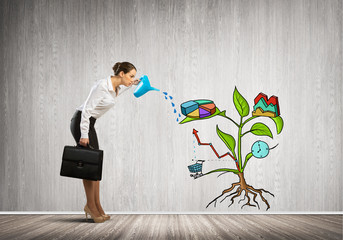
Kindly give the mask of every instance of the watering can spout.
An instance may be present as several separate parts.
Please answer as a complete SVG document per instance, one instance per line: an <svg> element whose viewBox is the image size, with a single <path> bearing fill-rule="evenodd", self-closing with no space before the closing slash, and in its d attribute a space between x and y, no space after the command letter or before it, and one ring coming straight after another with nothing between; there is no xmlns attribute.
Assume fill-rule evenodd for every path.
<svg viewBox="0 0 343 240"><path fill-rule="evenodd" d="M152 87L151 86L150 90L161 91L159 89Z"/></svg>
<svg viewBox="0 0 343 240"><path fill-rule="evenodd" d="M148 77L145 75L140 78L141 81L137 86L134 92L134 96L138 98L139 97L143 95L149 91L153 90L157 91L161 91L160 90L151 86Z"/></svg>

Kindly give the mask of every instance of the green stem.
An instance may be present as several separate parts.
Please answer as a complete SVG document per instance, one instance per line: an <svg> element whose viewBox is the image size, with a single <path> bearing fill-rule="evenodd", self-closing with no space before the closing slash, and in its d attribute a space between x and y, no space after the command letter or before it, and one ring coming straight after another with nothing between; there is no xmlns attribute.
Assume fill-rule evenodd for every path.
<svg viewBox="0 0 343 240"><path fill-rule="evenodd" d="M243 117L241 117L238 133L238 157L239 167L241 172L243 171L242 166L241 148L241 139L242 135L241 134L243 125L242 124Z"/></svg>
<svg viewBox="0 0 343 240"><path fill-rule="evenodd" d="M248 131L244 133L243 132L242 137L246 134L252 131Z"/></svg>
<svg viewBox="0 0 343 240"><path fill-rule="evenodd" d="M257 117L260 117L258 116L253 116L251 117L245 121L244 122L242 126L242 127L248 122L253 119Z"/></svg>
<svg viewBox="0 0 343 240"><path fill-rule="evenodd" d="M244 171L245 167L247 163L246 159L242 170Z"/></svg>
<svg viewBox="0 0 343 240"><path fill-rule="evenodd" d="M243 172L245 168L247 163L252 156L252 153L251 152L247 154L245 160L243 167Z"/></svg>
<svg viewBox="0 0 343 240"><path fill-rule="evenodd" d="M253 116L249 118L243 122L243 125L242 122L242 117L241 119L240 128L239 126L238 141L238 150L239 160L239 164L241 171L242 172L243 172L245 168L248 161L251 158L247 159L245 159L244 165L242 169L241 166L242 161L241 156L241 138L246 134L252 131L250 131L250 130L242 134L241 134L243 126L247 123L253 119L257 118L258 117L260 116Z"/></svg>
<svg viewBox="0 0 343 240"><path fill-rule="evenodd" d="M219 115L221 116L228 119L234 123L238 128L239 126L234 120L229 117L228 117L225 115Z"/></svg>

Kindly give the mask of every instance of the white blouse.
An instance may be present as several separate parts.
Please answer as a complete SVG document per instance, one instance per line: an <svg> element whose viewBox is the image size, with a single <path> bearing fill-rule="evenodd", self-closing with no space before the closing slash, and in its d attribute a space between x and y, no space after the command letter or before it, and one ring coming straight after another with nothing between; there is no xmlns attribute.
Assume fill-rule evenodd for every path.
<svg viewBox="0 0 343 240"><path fill-rule="evenodd" d="M115 102L115 98L122 94L125 91L132 87L124 87L126 86L119 87L118 96L116 96L116 92L114 91L113 86L111 80L111 76L107 77L108 78L97 80L93 86L86 100L80 107L76 108L76 110L82 111L81 118L80 126L81 134L81 138L88 138L89 126L89 118L92 117L97 118L101 117L105 113L112 107L114 106Z"/></svg>

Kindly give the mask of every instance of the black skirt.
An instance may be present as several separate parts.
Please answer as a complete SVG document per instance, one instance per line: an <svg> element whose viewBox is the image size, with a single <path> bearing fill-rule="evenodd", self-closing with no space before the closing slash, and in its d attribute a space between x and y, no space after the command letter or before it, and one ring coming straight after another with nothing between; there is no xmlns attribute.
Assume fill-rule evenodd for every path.
<svg viewBox="0 0 343 240"><path fill-rule="evenodd" d="M77 144L79 143L81 136L80 124L81 120L81 116L82 112L78 110L74 113L74 114L71 120L70 129L73 136ZM95 149L99 149L99 146L96 132L94 126L96 120L94 117L90 117L89 120L90 120L88 137L89 139L89 145Z"/></svg>

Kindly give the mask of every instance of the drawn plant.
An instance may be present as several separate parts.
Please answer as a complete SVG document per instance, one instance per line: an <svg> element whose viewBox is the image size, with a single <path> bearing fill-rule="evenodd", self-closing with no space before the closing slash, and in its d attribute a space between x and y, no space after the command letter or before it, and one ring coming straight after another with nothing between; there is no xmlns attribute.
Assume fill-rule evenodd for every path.
<svg viewBox="0 0 343 240"><path fill-rule="evenodd" d="M244 126L250 121L255 120L262 116L253 116L249 117L250 110L249 105L246 100L238 91L236 87L233 93L233 101L236 109L240 117L239 123L235 122L232 118L226 115L226 111L220 111L217 107L215 114L205 118L191 118L187 117L179 123L182 124L197 120L204 120L214 116L220 116L229 120L238 128L237 137L236 139L231 135L220 130L217 124L216 128L217 134L219 137L225 144L231 153L230 155L235 159L237 169L223 168L213 170L203 174L203 176L215 173L221 173L218 177L225 173L231 173L235 174L239 177L239 181L234 183L228 188L222 191L221 195L218 196L209 203L206 208L213 203L215 207L217 202L221 198L222 198L220 202L231 196L229 208L234 203L234 199L240 196L244 193L244 199L240 200L241 201L248 200L242 207L242 209L245 205L261 208L256 200L259 195L262 200L267 206L267 210L271 207L262 193L267 193L275 197L272 193L263 189L258 189L246 183L244 172L249 161L253 157L254 157L252 152L247 153L243 159L242 156L242 138L249 133L259 136L265 136L273 138L273 135L268 126L261 122L257 122L251 126L250 130L243 130ZM276 125L277 134L280 134L283 128L283 119L279 116L274 117L269 117Z"/></svg>

